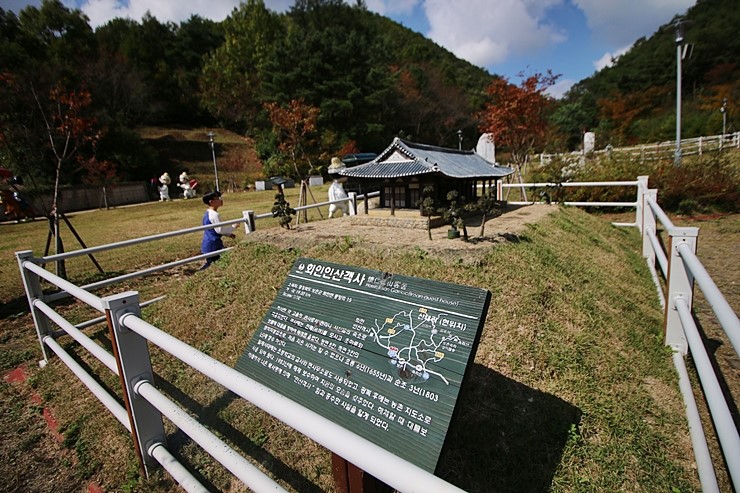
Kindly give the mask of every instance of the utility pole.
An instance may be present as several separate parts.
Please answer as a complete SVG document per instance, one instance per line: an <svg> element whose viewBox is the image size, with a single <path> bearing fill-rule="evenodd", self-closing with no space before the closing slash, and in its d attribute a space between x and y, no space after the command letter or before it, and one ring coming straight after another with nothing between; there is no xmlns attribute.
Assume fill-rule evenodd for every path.
<svg viewBox="0 0 740 493"><path fill-rule="evenodd" d="M727 98L723 98L722 106L720 110L722 114L722 135L720 141L720 149L724 148L723 147L726 132L727 102Z"/></svg>
<svg viewBox="0 0 740 493"><path fill-rule="evenodd" d="M218 173L216 161L215 150L215 145L214 138L216 134L213 132L208 132L207 135L209 137L209 141L212 153L214 169L215 179L215 190L220 192L219 184Z"/></svg>
<svg viewBox="0 0 740 493"><path fill-rule="evenodd" d="M681 18L677 18L674 24L676 31L676 38L675 36L676 48L677 71L676 80L676 146L674 158L674 164L678 167L681 163L681 117L682 83L682 56L684 36L684 31L686 26L690 23Z"/></svg>

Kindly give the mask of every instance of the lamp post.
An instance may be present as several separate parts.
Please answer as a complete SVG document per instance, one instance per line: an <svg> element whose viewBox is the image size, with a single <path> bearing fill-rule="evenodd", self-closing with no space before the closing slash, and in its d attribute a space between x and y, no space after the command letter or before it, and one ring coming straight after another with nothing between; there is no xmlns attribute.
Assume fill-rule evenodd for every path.
<svg viewBox="0 0 740 493"><path fill-rule="evenodd" d="M722 114L722 136L720 140L720 149L722 149L726 132L726 126L727 104L727 98L723 98L723 101L722 106L720 110Z"/></svg>
<svg viewBox="0 0 740 493"><path fill-rule="evenodd" d="M462 139L463 141L462 133L463 133L461 129L460 128L457 132L458 137L459 149L460 151L462 148Z"/></svg>
<svg viewBox="0 0 740 493"><path fill-rule="evenodd" d="M682 70L681 66L682 60L682 52L684 37L684 29L688 26L688 22L682 18L678 18L675 22L676 35L675 39L676 45L677 74L676 79L676 146L674 158L674 165L681 165L681 114Z"/></svg>
<svg viewBox="0 0 740 493"><path fill-rule="evenodd" d="M216 134L213 132L208 132L207 135L209 137L209 141L212 153L214 169L215 179L215 190L220 192L219 183L217 166L216 162L214 138Z"/></svg>

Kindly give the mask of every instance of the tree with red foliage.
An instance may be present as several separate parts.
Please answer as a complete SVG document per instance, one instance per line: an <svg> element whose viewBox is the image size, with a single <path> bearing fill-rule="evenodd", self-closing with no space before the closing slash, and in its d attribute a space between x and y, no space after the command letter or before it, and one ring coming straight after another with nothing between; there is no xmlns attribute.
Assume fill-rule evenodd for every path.
<svg viewBox="0 0 740 493"><path fill-rule="evenodd" d="M89 108L93 98L86 89L67 91L58 85L51 89L49 97L43 104L32 85L31 91L43 120L50 150L55 162L55 176L52 208L49 214L49 237L47 241L47 255L51 237L54 236L56 253L60 254L64 251L59 222L60 217L64 220L83 248L87 247L59 208L59 187L63 167L75 162L80 166L85 167L85 154L94 156L94 149L102 135L95 117L89 116ZM57 261L57 275L66 279L65 261ZM95 167L108 166L107 162L99 163L95 160L87 166ZM100 272L104 271L91 255L89 256ZM89 145L88 153L80 152Z"/></svg>
<svg viewBox="0 0 740 493"><path fill-rule="evenodd" d="M490 99L486 104L484 109L479 115L480 121L479 130L483 133L492 133L495 137L497 145L501 145L509 149L513 162L517 165L522 165L533 149L545 139L548 129L547 115L553 100L544 92L559 79L560 75L554 75L550 69L546 74L536 73L526 78L520 72L519 77L524 78L520 86L513 85L505 78L495 78L486 90Z"/></svg>
<svg viewBox="0 0 740 493"><path fill-rule="evenodd" d="M318 117L320 109L306 104L301 100L293 99L287 106L282 106L275 102L265 103L264 107L267 111L275 133L277 137L279 150L291 158L295 172L295 178L302 179L304 175L299 167L298 162L299 155L308 161L309 173L313 171L314 167L305 149L308 140L311 134L316 131Z"/></svg>
<svg viewBox="0 0 740 493"><path fill-rule="evenodd" d="M83 162L82 167L88 172L85 176L84 181L89 184L102 187L103 201L107 210L109 207L107 193L108 189L113 186L115 182L119 180L118 168L115 162L106 160L100 161L95 156Z"/></svg>
<svg viewBox="0 0 740 493"><path fill-rule="evenodd" d="M49 144L49 148L55 160L55 177L52 209L51 214L55 215L58 209L58 195L62 168L68 163L81 159L79 153L82 147L89 145L94 147L101 136L96 120L92 117L87 116L87 110L92 101L89 91L84 89L67 92L57 85L50 92L48 103L44 105L32 87L33 95L43 119Z"/></svg>

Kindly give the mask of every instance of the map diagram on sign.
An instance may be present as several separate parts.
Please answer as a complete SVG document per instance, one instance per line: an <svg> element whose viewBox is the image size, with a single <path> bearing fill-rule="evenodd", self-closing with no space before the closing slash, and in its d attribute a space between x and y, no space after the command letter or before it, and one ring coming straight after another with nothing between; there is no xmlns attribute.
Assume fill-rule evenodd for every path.
<svg viewBox="0 0 740 493"><path fill-rule="evenodd" d="M389 363L397 369L399 377L406 382L422 383L428 381L432 375L442 380L448 386L449 380L441 373L430 368L431 364L441 362L448 352L454 352L458 345L464 345L463 341L448 328L438 327L443 315L433 316L429 315L424 307L416 311L402 311L382 320L376 319L375 326L371 328L375 342L385 350L390 358Z"/></svg>

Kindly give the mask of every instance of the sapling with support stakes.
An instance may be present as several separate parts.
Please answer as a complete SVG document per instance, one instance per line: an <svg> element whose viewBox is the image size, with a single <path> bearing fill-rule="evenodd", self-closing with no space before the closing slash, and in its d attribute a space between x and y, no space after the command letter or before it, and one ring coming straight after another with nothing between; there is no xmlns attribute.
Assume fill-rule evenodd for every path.
<svg viewBox="0 0 740 493"><path fill-rule="evenodd" d="M52 236L55 240L55 253L60 254L64 252L59 220L63 220L83 248L87 248L82 239L61 210L59 198L59 187L63 166L73 161L83 161L79 151L84 147L89 146L94 154L95 146L101 135L94 118L85 115L92 101L90 93L85 90L65 92L59 85L50 91L48 116L36 92L32 86L31 91L42 116L49 142L49 147L55 159L55 176L52 206L47 216L49 221L49 232L46 245L45 256L49 252ZM58 260L56 264L56 272L59 277L66 278L66 270L64 260ZM100 272L105 272L93 256L89 255L94 264Z"/></svg>

